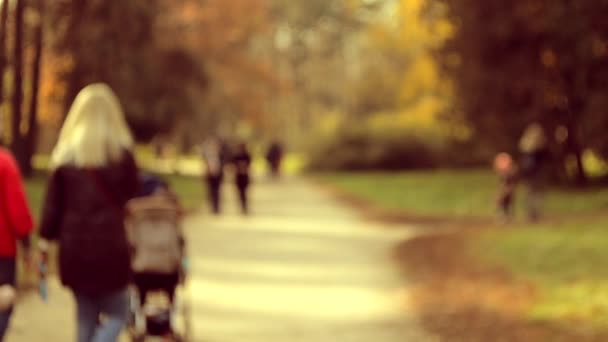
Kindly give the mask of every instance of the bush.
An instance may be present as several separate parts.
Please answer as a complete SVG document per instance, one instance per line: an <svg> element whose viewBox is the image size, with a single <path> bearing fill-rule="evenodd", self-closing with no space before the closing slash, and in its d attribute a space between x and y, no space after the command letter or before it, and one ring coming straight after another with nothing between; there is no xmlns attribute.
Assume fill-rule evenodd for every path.
<svg viewBox="0 0 608 342"><path fill-rule="evenodd" d="M442 145L430 136L425 136L419 132L396 130L390 130L376 131L361 127L349 127L336 134L319 139L317 143L312 146L311 157L309 167L315 170L344 170L348 171L371 170L379 169L384 170L420 169L434 168L439 165L438 157Z"/></svg>
<svg viewBox="0 0 608 342"><path fill-rule="evenodd" d="M497 152L488 146L485 146L474 140L460 141L456 140L452 140L441 150L441 166L451 168L484 168L489 166Z"/></svg>

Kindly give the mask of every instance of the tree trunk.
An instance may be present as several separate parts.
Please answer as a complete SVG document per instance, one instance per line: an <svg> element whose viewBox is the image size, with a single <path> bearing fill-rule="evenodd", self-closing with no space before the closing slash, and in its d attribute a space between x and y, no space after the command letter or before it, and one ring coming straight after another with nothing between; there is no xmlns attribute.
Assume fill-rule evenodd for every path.
<svg viewBox="0 0 608 342"><path fill-rule="evenodd" d="M34 57L32 66L31 99L28 120L28 130L26 138L26 157L28 162L24 171L25 176L31 176L33 171L32 162L32 158L36 151L38 131L38 118L39 96L40 75L43 49L44 20L45 16L44 9L44 0L36 0L36 9L38 13L38 21L35 29L34 42Z"/></svg>
<svg viewBox="0 0 608 342"><path fill-rule="evenodd" d="M86 13L87 5L87 0L72 0L71 12L67 30L67 37L72 41L68 45L69 53L74 57L78 55L77 50L80 42L79 32L81 29L82 21ZM67 114L75 98L84 85L84 72L77 63L70 72L67 79L67 86L66 95L64 98L64 113L62 117L62 123L66 118Z"/></svg>
<svg viewBox="0 0 608 342"><path fill-rule="evenodd" d="M0 5L2 7L0 17L0 143L4 143L5 132L5 128L4 126L6 122L5 118L4 103L4 78L7 62L7 53L6 44L8 13L8 8L9 6L8 1L2 1Z"/></svg>
<svg viewBox="0 0 608 342"><path fill-rule="evenodd" d="M568 126L568 130L569 132L567 140L567 147L568 154L575 157L576 161L576 176L575 180L578 186L583 186L587 183L588 179L584 166L583 159L583 150L579 135L579 133L575 124L571 122Z"/></svg>
<svg viewBox="0 0 608 342"><path fill-rule="evenodd" d="M13 63L13 74L14 72L13 83L12 112L11 125L11 148L22 171L27 163L24 142L20 130L22 115L22 106L24 94L23 89L23 51L24 11L25 7L24 0L15 0L14 20L15 26L14 54Z"/></svg>
<svg viewBox="0 0 608 342"><path fill-rule="evenodd" d="M576 160L576 176L575 181L578 186L585 186L588 180L583 161L584 144L582 140L583 136L580 128L579 117L585 110L585 102L584 97L573 95L570 100L570 107L568 113L566 125L568 132L567 145L569 156L574 156ZM571 93L577 94L576 90L570 90Z"/></svg>
<svg viewBox="0 0 608 342"><path fill-rule="evenodd" d="M588 178L584 167L583 160L583 153L579 146L574 152L575 158L576 156L577 172L577 183L579 186L583 186L587 184Z"/></svg>
<svg viewBox="0 0 608 342"><path fill-rule="evenodd" d="M83 73L77 65L71 70L67 80L67 86L66 95L64 99L64 113L62 117L62 123L67 117L67 115L76 97L80 91L84 86L84 77Z"/></svg>

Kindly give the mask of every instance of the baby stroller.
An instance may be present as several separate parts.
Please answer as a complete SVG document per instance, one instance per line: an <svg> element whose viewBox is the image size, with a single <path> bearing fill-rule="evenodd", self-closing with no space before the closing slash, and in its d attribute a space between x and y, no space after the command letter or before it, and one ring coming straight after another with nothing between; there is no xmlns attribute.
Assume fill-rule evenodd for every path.
<svg viewBox="0 0 608 342"><path fill-rule="evenodd" d="M188 341L190 328L188 303L175 295L180 293L178 286L184 283L186 270L185 245L181 224L182 213L178 200L165 183L150 177L144 181L144 189L148 188L144 196L128 202L128 211L127 230L132 249L132 259L134 274L134 282L130 292L131 296L129 331L133 341L145 341L152 337L172 341Z"/></svg>

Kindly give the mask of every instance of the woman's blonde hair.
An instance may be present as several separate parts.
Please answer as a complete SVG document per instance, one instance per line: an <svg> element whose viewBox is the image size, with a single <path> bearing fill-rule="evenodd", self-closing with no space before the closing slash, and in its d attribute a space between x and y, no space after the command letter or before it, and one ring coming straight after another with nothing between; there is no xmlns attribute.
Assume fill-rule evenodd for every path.
<svg viewBox="0 0 608 342"><path fill-rule="evenodd" d="M117 97L107 84L98 83L87 86L78 94L71 107L60 133L59 138L51 157L52 166L56 168L65 165L72 165L78 167L102 167L121 159L125 150L131 150L133 146L133 138L125 120L123 110Z"/></svg>

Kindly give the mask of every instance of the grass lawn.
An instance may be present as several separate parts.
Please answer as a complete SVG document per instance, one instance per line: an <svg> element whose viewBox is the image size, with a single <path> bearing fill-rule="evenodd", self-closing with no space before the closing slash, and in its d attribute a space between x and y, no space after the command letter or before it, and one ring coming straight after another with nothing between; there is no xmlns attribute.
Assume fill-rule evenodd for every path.
<svg viewBox="0 0 608 342"><path fill-rule="evenodd" d="M407 172L397 173L343 173L318 175L317 178L342 190L389 210L402 210L419 214L438 215L489 217L495 213L495 199L498 185L496 177L489 171L473 170L443 170L441 171ZM548 214L576 214L600 210L608 207L608 188L604 189L583 191L578 192L563 190L551 190L547 193L545 207ZM523 196L523 191L519 191L518 195Z"/></svg>
<svg viewBox="0 0 608 342"><path fill-rule="evenodd" d="M25 189L27 197L29 202L30 208L37 221L40 216L42 208L42 204L44 199L44 195L46 190L46 175L40 173L32 178L25 181Z"/></svg>
<svg viewBox="0 0 608 342"><path fill-rule="evenodd" d="M584 321L605 329L608 322L608 235L608 214L603 216L583 217L552 225L525 226L508 229L486 231L473 242L473 254L486 263L506 268L519 279L532 282L541 292L540 300L529 313L529 318L551 321L556 320Z"/></svg>
<svg viewBox="0 0 608 342"><path fill-rule="evenodd" d="M173 189L179 196L184 206L187 210L195 210L200 209L205 200L205 184L201 177L181 176L166 176L165 178L170 184Z"/></svg>

